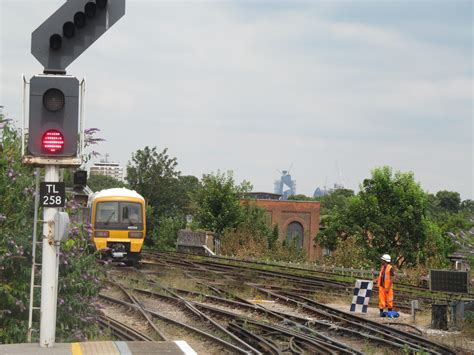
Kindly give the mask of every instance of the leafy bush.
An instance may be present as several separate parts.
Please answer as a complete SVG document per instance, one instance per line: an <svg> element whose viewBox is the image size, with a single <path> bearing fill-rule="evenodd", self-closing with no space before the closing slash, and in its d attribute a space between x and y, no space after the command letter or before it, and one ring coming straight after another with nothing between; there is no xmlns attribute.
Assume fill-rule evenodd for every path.
<svg viewBox="0 0 474 355"><path fill-rule="evenodd" d="M176 244L178 232L181 229L185 228L186 225L185 218L178 216L174 217L165 217L161 218L159 222L158 237L154 244L158 249L167 250L176 250Z"/></svg>
<svg viewBox="0 0 474 355"><path fill-rule="evenodd" d="M221 253L224 255L230 255L242 258L263 258L268 249L267 240L265 235L254 233L246 229L238 229L234 230L230 230L223 234L221 241Z"/></svg>
<svg viewBox="0 0 474 355"><path fill-rule="evenodd" d="M22 165L20 152L21 140L19 133L11 126L9 121L0 116L0 136L3 136L3 141L0 145L0 290L0 343L8 343L25 341L27 332L29 287L31 260L31 239L33 222L34 184L33 170Z"/></svg>
<svg viewBox="0 0 474 355"><path fill-rule="evenodd" d="M267 250L265 255L265 259L270 260L286 262L297 263L302 263L307 260L307 256L305 252L296 245L296 239L289 245L284 242L276 241L272 247Z"/></svg>
<svg viewBox="0 0 474 355"><path fill-rule="evenodd" d="M339 247L328 256L324 257L323 263L330 266L361 268L368 268L373 266L371 260L367 258L367 253L364 245L359 243L356 237L352 236L348 236L348 237L340 241Z"/></svg>

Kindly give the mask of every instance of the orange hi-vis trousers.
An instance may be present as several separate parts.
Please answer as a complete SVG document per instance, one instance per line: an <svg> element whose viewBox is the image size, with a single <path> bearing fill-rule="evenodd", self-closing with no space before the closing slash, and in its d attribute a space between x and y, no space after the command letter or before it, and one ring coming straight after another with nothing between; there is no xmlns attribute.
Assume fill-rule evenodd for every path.
<svg viewBox="0 0 474 355"><path fill-rule="evenodd" d="M379 287L379 309L384 309L385 307L389 309L393 309L393 299L394 295L393 291L393 287L390 287L387 292L384 287Z"/></svg>
<svg viewBox="0 0 474 355"><path fill-rule="evenodd" d="M392 265L388 264L384 264L381 269L377 281L377 285L379 288L379 309L383 309L386 307L392 310L393 306L393 295L392 270Z"/></svg>

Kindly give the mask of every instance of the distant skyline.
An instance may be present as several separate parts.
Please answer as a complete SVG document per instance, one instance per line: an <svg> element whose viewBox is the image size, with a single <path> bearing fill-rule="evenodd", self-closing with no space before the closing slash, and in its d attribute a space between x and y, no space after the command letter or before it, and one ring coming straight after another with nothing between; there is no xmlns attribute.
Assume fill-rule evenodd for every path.
<svg viewBox="0 0 474 355"><path fill-rule="evenodd" d="M168 149L170 156L177 157L181 174L200 177L205 173L232 170L236 181L249 180L257 191L272 191L279 172L293 164L291 173L297 184L297 193L312 195L316 187L339 182L338 169L342 172L345 186L355 190L375 167L386 165L403 172L412 171L424 190L434 193L440 190L458 191L463 199L474 199L473 128L473 5L472 1L274 1L175 1L127 0L126 15L67 69L68 74L87 79L86 96L86 126L102 129L99 135L107 140L95 148L125 168L133 152L146 146ZM30 53L31 32L65 2L60 0L0 0L0 103L8 115L21 125L21 73L28 78L42 72L42 67Z"/></svg>

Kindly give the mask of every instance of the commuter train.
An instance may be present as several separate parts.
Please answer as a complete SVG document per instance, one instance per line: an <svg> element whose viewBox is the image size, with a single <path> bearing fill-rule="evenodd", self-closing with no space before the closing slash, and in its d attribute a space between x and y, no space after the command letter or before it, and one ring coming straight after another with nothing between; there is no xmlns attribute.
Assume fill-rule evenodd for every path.
<svg viewBox="0 0 474 355"><path fill-rule="evenodd" d="M102 253L102 256L111 257L113 261L121 261L133 266L138 262L146 234L146 210L144 198L136 192L125 188L113 188L100 191L91 195L89 199L89 203L91 210L92 240L96 249Z"/></svg>

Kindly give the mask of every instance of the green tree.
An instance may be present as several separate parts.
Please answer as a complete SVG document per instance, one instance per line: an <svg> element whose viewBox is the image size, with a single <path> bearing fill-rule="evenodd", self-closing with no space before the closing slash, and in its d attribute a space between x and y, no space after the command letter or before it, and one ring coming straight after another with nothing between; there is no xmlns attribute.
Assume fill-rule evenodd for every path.
<svg viewBox="0 0 474 355"><path fill-rule="evenodd" d="M320 197L315 200L320 201L321 205L321 209L320 213L322 216L326 215L330 215L335 213L335 211L341 210L347 207L349 202L350 198L354 196L354 191L350 189L346 189L340 188L342 189L337 189L326 195Z"/></svg>
<svg viewBox="0 0 474 355"><path fill-rule="evenodd" d="M155 210L158 215L172 215L175 211L174 187L176 186L177 180L180 173L177 169L177 159L169 156L166 148L159 154L156 147L150 148L147 145L143 150L139 150L133 154L127 166L127 175L126 179L131 188L141 194Z"/></svg>
<svg viewBox="0 0 474 355"><path fill-rule="evenodd" d="M242 215L241 213L240 200L244 198L245 193L251 191L251 185L244 181L240 185L236 185L233 178L232 172L224 173L218 172L215 174L204 175L201 181L202 187L193 195L194 203L196 208L194 221L199 228L206 229L221 234L225 229L237 227L241 221Z"/></svg>
<svg viewBox="0 0 474 355"><path fill-rule="evenodd" d="M87 186L94 192L103 190L104 189L115 188L126 187L127 185L123 182L116 179L114 177L102 175L92 175L88 178L87 182Z"/></svg>
<svg viewBox="0 0 474 355"><path fill-rule="evenodd" d="M319 201L321 204L321 208L320 212L321 216L331 215L337 210L347 207L348 202L351 197L354 196L354 190L341 188L333 191L326 195L318 197L309 197L302 194L294 195L290 196L287 200L306 201Z"/></svg>
<svg viewBox="0 0 474 355"><path fill-rule="evenodd" d="M470 214L474 214L474 201L470 199L466 199L461 202L460 209L463 212Z"/></svg>
<svg viewBox="0 0 474 355"><path fill-rule="evenodd" d="M461 202L460 194L456 192L448 191L445 190L437 192L436 196L439 201L439 206L445 210L449 212L454 213L458 212L460 208Z"/></svg>
<svg viewBox="0 0 474 355"><path fill-rule="evenodd" d="M139 150L133 154L127 166L127 180L129 187L142 195L145 199L148 205L147 212L147 245L151 245L155 239L158 243L158 247L170 245L169 241L169 225L180 225L185 223L185 216L193 213L192 195L198 192L200 188L200 182L195 176L182 176L177 169L177 158L168 156L168 150L165 148L162 152L158 153L156 147L151 148L147 146L143 150Z"/></svg>
<svg viewBox="0 0 474 355"><path fill-rule="evenodd" d="M176 187L176 193L177 205L181 206L180 214L184 215L184 216L189 214L194 215L193 195L197 193L201 188L201 183L198 178L194 176L189 175L187 176L178 176L178 183Z"/></svg>
<svg viewBox="0 0 474 355"><path fill-rule="evenodd" d="M426 221L424 215L426 207L426 196L419 184L415 182L413 174L397 172L393 174L390 167L373 169L371 178L364 180L359 193L348 201L348 207L325 219L326 229L319 234L317 240L324 246L335 248L340 241L352 236L357 237L357 242L365 246L366 256L375 261L384 253L390 253L401 264L415 264L423 255L422 251L426 238Z"/></svg>
<svg viewBox="0 0 474 355"><path fill-rule="evenodd" d="M149 236L157 237L160 218L177 215L182 211L186 204L186 199L181 196L183 194L179 181L180 173L177 169L177 159L168 155L166 147L162 152L158 153L156 147L150 148L147 145L143 150L139 150L133 154L127 166L127 175L126 179L131 189L135 190L144 197L147 203L152 209L148 209L147 218L147 226L149 230Z"/></svg>

